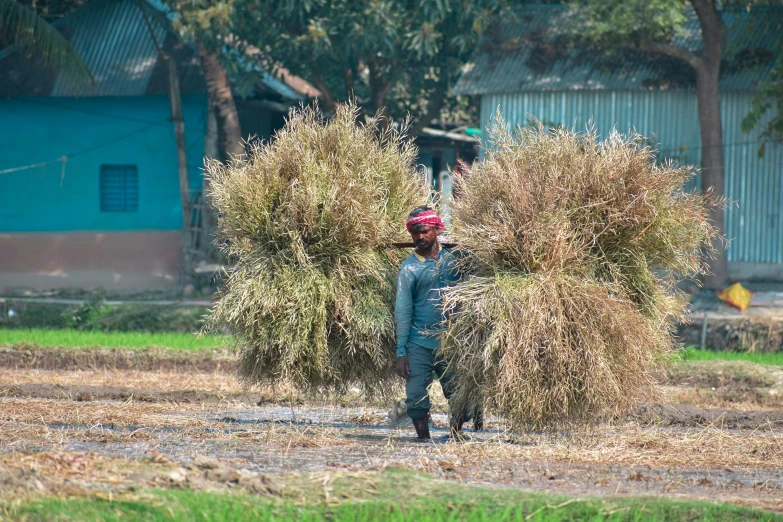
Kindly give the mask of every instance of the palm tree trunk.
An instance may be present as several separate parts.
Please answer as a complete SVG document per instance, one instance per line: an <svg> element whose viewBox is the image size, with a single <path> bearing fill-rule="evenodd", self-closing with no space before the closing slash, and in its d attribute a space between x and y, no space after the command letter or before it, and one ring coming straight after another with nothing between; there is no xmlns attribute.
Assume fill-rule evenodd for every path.
<svg viewBox="0 0 783 522"><path fill-rule="evenodd" d="M225 67L220 63L219 54L211 52L199 45L199 56L208 92L210 105L215 112L219 130L222 159L227 162L233 157L237 157L244 154L245 150L242 141L242 137L238 114Z"/></svg>
<svg viewBox="0 0 783 522"><path fill-rule="evenodd" d="M221 160L226 162L239 157L245 153L238 113L225 67L221 63L218 53L211 52L199 45L198 51L208 93L210 111L216 120L219 140L218 152ZM202 191L204 204L202 218L202 242L201 249L210 258L215 261L220 260L220 253L210 244L214 237L217 224L217 217L211 202L210 180L205 176Z"/></svg>

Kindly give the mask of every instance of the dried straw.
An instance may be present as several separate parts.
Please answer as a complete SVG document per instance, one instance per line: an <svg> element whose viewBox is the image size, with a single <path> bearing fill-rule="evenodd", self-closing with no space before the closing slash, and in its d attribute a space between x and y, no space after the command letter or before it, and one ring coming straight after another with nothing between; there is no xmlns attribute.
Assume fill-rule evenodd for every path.
<svg viewBox="0 0 783 522"><path fill-rule="evenodd" d="M454 203L451 237L470 253L466 272L473 274L443 294L448 319L446 339L443 350L460 376L457 403L467 403L478 393L515 428L549 429L572 426L624 411L654 386L653 373L669 359L675 345L669 327L682 316L684 300L675 295L675 274L693 276L706 271L700 252L717 232L707 219L709 206L717 202L710 194L684 193L681 188L693 174L693 168L656 163L654 153L637 134L627 137L614 133L604 141L598 141L594 132L578 134L562 129L546 130L541 126L510 133L499 119L493 128L485 158L458 179L461 196Z"/></svg>
<svg viewBox="0 0 783 522"><path fill-rule="evenodd" d="M404 238L404 220L410 209L427 202L428 192L414 168L416 149L389 125L380 131L375 125L358 123L356 106L340 106L330 121L319 116L316 107L292 111L284 128L270 142L252 147L248 158L225 165L213 161L208 164L213 203L219 214L219 245L235 264L209 320L211 329L229 326L241 357L240 376L248 383L290 381L305 389L345 390L349 386L359 386L369 393L383 391L393 376L394 342L393 308L394 280L400 254L387 246Z"/></svg>

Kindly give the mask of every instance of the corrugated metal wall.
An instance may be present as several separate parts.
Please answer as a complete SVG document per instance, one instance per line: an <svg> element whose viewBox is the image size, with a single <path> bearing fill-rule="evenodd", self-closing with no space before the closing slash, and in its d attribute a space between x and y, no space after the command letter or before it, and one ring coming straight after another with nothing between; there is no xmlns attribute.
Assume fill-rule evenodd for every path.
<svg viewBox="0 0 783 522"><path fill-rule="evenodd" d="M622 133L634 129L654 142L662 156L698 165L701 160L701 145L695 92L664 90L660 91L557 91L483 95L481 106L481 124L485 130L498 108L509 126L526 125L533 116L547 125L562 125L583 131L591 120L599 134L605 135L615 128ZM726 230L731 242L727 254L730 262L783 263L783 146L767 143L765 155L760 159L757 154L760 144L755 134L746 135L741 130L741 121L749 109L753 93L741 92L722 93L721 104L726 172L724 193L733 203L726 212ZM697 186L695 179L690 186Z"/></svg>

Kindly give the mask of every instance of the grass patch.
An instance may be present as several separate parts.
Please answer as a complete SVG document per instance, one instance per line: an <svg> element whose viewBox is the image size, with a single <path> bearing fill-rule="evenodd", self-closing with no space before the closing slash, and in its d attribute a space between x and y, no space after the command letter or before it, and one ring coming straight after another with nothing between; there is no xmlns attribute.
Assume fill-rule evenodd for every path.
<svg viewBox="0 0 783 522"><path fill-rule="evenodd" d="M204 306L180 305L135 304L107 305L97 298L78 305L72 304L29 302L10 299L0 305L0 328L12 328L29 329L40 328L115 331L132 331L167 332L174 331L186 333L200 330L204 323L204 317L209 309Z"/></svg>
<svg viewBox="0 0 783 522"><path fill-rule="evenodd" d="M768 521L783 520L783 515L760 510L724 504L692 501L675 501L653 497L639 498L571 498L512 490L460 485L405 470L387 470L379 474L362 474L345 477L319 476L314 481L302 476L299 482L312 482L321 495L287 496L285 501L272 500L268 497L176 490L153 490L136 496L122 496L111 500L95 497L57 498L41 498L7 510L11 520L35 521L39 520L164 521L195 521L294 520L311 521L322 520L359 522L380 520L433 522L457 520L467 522L532 520L542 522L587 520L596 521L689 521L693 520L748 521ZM299 504L291 498L302 499Z"/></svg>
<svg viewBox="0 0 783 522"><path fill-rule="evenodd" d="M16 344L23 343L45 347L91 347L98 346L110 348L140 348L156 346L179 350L196 350L219 347L225 344L228 338L212 335L198 338L195 334L176 332L143 332L85 331L66 329L51 330L47 329L0 329L0 344Z"/></svg>
<svg viewBox="0 0 783 522"><path fill-rule="evenodd" d="M783 366L783 351L777 352L748 352L700 350L694 347L688 347L680 352L683 361L708 361L717 360L750 362L758 364L777 366Z"/></svg>

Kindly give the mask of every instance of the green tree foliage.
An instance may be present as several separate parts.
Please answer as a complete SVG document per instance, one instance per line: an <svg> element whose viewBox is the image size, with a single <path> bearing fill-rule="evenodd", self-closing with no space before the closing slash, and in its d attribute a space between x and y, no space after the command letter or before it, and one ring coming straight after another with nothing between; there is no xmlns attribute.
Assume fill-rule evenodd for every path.
<svg viewBox="0 0 783 522"><path fill-rule="evenodd" d="M669 44L678 36L691 36L683 32L690 7L689 2L666 0L636 1L604 1L592 0L585 3L573 3L579 10L582 33L592 43L599 46L609 54L632 46L641 47L646 43L655 42ZM748 133L760 126L760 138L783 142L783 59L781 59L768 80L759 84L751 110L742 123L743 131ZM756 1L728 1L716 2L721 9L753 9ZM764 149L763 142L758 152L763 155Z"/></svg>
<svg viewBox="0 0 783 522"><path fill-rule="evenodd" d="M712 191L718 198L724 194L724 168L722 127L719 99L719 82L722 58L725 47L725 27L722 17L726 2L715 0L588 0L582 2L572 0L579 34L588 42L610 54L618 50L633 49L676 59L688 64L695 73L702 151L702 189ZM710 262L710 273L703 278L707 288L721 288L728 277L726 252L720 236L716 235L711 246L717 254ZM725 232L723 209L714 207L709 217L721 233ZM694 41L701 43L695 50L692 46ZM691 24L692 19L699 23Z"/></svg>
<svg viewBox="0 0 783 522"><path fill-rule="evenodd" d="M466 102L450 95L449 91L476 45L485 27L504 6L505 0L480 0L465 2L452 0L229 0L219 3L201 1L183 2L175 7L181 14L182 25L203 41L218 43L233 51L240 62L248 57L263 66L274 71L283 65L292 73L310 80L321 92L321 106L328 112L333 111L335 104L353 98L370 114L380 111L398 119L409 113L414 117L414 132L430 122L445 115L464 114Z"/></svg>
<svg viewBox="0 0 783 522"><path fill-rule="evenodd" d="M82 59L62 34L43 17L50 13L46 6L39 12L15 0L0 0L0 49L14 45L30 59L52 70L63 71L85 81L93 81L92 76Z"/></svg>
<svg viewBox="0 0 783 522"><path fill-rule="evenodd" d="M34 11L48 22L52 23L58 19L61 18L78 9L93 0L15 0Z"/></svg>
<svg viewBox="0 0 783 522"><path fill-rule="evenodd" d="M669 0L657 0L603 1L593 0L585 3L572 4L578 9L581 33L588 40L595 45L599 45L607 52L639 45L643 41L652 41L669 40L687 21L688 3Z"/></svg>
<svg viewBox="0 0 783 522"><path fill-rule="evenodd" d="M745 133L749 133L760 125L760 138L767 140L774 140L783 144L783 58L781 58L777 65L773 70L768 81L761 83L758 87L749 114L743 119L742 128ZM763 142L759 148L759 156L763 155L765 151L765 146ZM783 49L781 49L781 56L783 56Z"/></svg>

